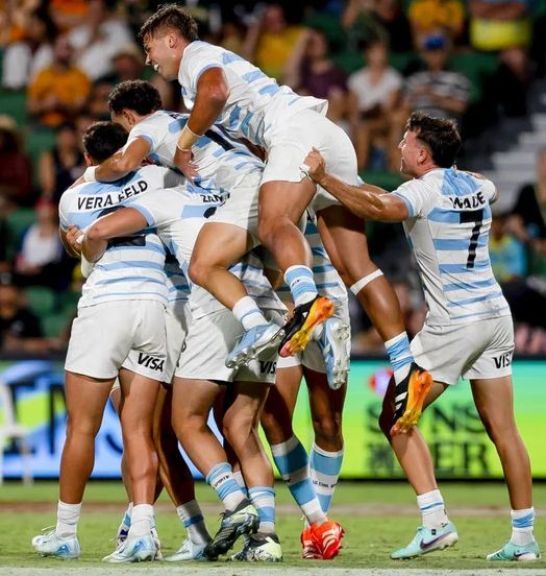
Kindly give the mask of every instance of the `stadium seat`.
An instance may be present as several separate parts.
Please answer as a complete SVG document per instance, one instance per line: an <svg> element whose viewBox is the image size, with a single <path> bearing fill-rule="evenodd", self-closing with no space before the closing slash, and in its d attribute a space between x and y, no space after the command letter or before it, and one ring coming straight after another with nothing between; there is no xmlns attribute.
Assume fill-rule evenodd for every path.
<svg viewBox="0 0 546 576"><path fill-rule="evenodd" d="M19 126L24 126L27 122L26 99L26 93L23 91L12 91L0 90L0 113L5 114L14 118Z"/></svg>
<svg viewBox="0 0 546 576"><path fill-rule="evenodd" d="M0 379L0 402L2 419L0 423L0 484L3 484L3 464L5 444L6 440L15 440L17 444L22 457L23 473L23 480L26 485L32 483L32 475L30 463L30 449L27 440L29 434L29 430L16 422L16 417L11 393L9 387Z"/></svg>
<svg viewBox="0 0 546 576"><path fill-rule="evenodd" d="M479 102L483 96L484 86L489 77L494 75L499 66L499 57L495 54L472 52L466 52L454 55L450 58L449 65L450 69L464 74L470 81L472 85L470 95L470 100L472 103Z"/></svg>
<svg viewBox="0 0 546 576"><path fill-rule="evenodd" d="M6 219L8 234L8 244L7 249L8 257L12 258L16 253L20 246L23 234L35 221L35 213L33 209L29 208L19 208L8 215Z"/></svg>
<svg viewBox="0 0 546 576"><path fill-rule="evenodd" d="M38 178L38 165L40 156L44 151L52 149L55 143L55 131L41 127L36 129L28 129L26 136L26 150L31 160L33 167L33 181L35 185L39 185Z"/></svg>
<svg viewBox="0 0 546 576"><path fill-rule="evenodd" d="M42 326L44 332L44 336L52 338L59 337L67 327L73 314L68 315L64 312L56 314L49 314L41 318Z"/></svg>
<svg viewBox="0 0 546 576"><path fill-rule="evenodd" d="M39 286L29 287L24 290L24 293L30 309L37 315L42 318L47 315L51 314L55 310L56 304L56 296L54 291L50 288Z"/></svg>
<svg viewBox="0 0 546 576"><path fill-rule="evenodd" d="M365 183L377 186L388 191L392 191L402 184L404 180L399 173L384 171L366 171L359 174Z"/></svg>

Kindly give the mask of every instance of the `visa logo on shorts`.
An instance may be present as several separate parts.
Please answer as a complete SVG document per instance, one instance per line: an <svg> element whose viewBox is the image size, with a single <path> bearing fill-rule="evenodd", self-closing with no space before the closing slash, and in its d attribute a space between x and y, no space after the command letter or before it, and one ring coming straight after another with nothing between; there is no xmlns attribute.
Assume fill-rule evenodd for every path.
<svg viewBox="0 0 546 576"><path fill-rule="evenodd" d="M269 375L275 374L276 370L276 362L274 361L259 361L260 367L260 372L263 374L271 374Z"/></svg>
<svg viewBox="0 0 546 576"><path fill-rule="evenodd" d="M495 365L497 369L508 367L511 365L512 357L512 353L510 352L494 358Z"/></svg>
<svg viewBox="0 0 546 576"><path fill-rule="evenodd" d="M150 369L156 371L162 372L164 368L165 359L150 355L149 354L139 353L138 358L138 364Z"/></svg>

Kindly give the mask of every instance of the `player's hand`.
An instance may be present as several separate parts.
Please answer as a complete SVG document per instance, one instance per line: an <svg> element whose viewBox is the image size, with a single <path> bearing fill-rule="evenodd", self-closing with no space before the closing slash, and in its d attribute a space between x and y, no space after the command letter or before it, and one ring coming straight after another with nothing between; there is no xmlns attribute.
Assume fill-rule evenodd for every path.
<svg viewBox="0 0 546 576"><path fill-rule="evenodd" d="M198 174L197 165L193 161L193 155L191 150L183 150L177 147L174 157L174 162L178 169L192 182Z"/></svg>
<svg viewBox="0 0 546 576"><path fill-rule="evenodd" d="M315 182L320 182L324 177L326 172L326 168L324 159L320 153L315 147L306 157L303 164L299 168Z"/></svg>
<svg viewBox="0 0 546 576"><path fill-rule="evenodd" d="M66 240L71 248L78 254L81 254L81 242L78 242L78 240L82 235L82 231L78 227L74 225L70 225L66 233Z"/></svg>

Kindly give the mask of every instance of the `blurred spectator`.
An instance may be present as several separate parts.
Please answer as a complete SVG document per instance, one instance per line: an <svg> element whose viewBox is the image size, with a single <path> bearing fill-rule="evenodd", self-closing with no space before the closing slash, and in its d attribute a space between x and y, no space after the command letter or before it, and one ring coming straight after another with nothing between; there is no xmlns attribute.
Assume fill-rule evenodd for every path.
<svg viewBox="0 0 546 576"><path fill-rule="evenodd" d="M8 45L3 56L2 79L2 86L7 89L19 90L25 88L28 82L35 77L38 71L50 65L53 59L53 43L57 34L57 30L46 8L41 8L30 14L25 30L25 37L21 41Z"/></svg>
<svg viewBox="0 0 546 576"><path fill-rule="evenodd" d="M408 11L408 16L415 41L416 46L419 46L421 38L442 29L453 41L459 38L463 33L465 21L465 8L463 3L459 0L411 0Z"/></svg>
<svg viewBox="0 0 546 576"><path fill-rule="evenodd" d="M84 23L89 13L89 0L50 0L49 4L49 8L52 18L58 27L60 29L64 31Z"/></svg>
<svg viewBox="0 0 546 576"><path fill-rule="evenodd" d="M113 57L112 61L114 69L112 73L104 78L115 84L130 80L134 80L141 79L144 69L144 59L143 52L136 44L132 43L119 48Z"/></svg>
<svg viewBox="0 0 546 576"><path fill-rule="evenodd" d="M39 7L41 3L40 0L4 0L0 2L0 47L16 42L22 41L25 35L25 30L29 15Z"/></svg>
<svg viewBox="0 0 546 576"><path fill-rule="evenodd" d="M309 95L328 100L328 117L335 122L341 121L347 112L347 78L345 72L336 66L329 56L328 43L325 35L322 31L314 29L305 29L302 33L286 66L284 82L290 86L300 94Z"/></svg>
<svg viewBox="0 0 546 576"><path fill-rule="evenodd" d="M375 39L380 38L387 42L393 52L400 53L411 51L413 47L413 42L411 28L407 17L403 11L398 0L349 0L342 17L342 23L347 32L349 49L355 50L364 42L368 42Z"/></svg>
<svg viewBox="0 0 546 576"><path fill-rule="evenodd" d="M0 279L0 352L36 352L45 351L50 347L43 337L39 319L24 305L22 295L19 288L13 282L10 274L1 274Z"/></svg>
<svg viewBox="0 0 546 576"><path fill-rule="evenodd" d="M489 248L491 263L494 274L498 282L503 283L525 276L526 272L526 257L524 248L521 242L509 233L506 226L507 220L507 214L498 214L493 217L492 221Z"/></svg>
<svg viewBox="0 0 546 576"><path fill-rule="evenodd" d="M463 74L447 70L446 67L449 56L449 41L444 35L435 34L422 39L421 56L426 66L424 71L414 73L408 78L405 90L405 105L409 111L420 110L434 116L443 118L450 117L459 121L468 106L470 90L470 82Z"/></svg>
<svg viewBox="0 0 546 576"><path fill-rule="evenodd" d="M80 148L80 140L75 124L65 123L58 127L56 133L56 142L54 148L42 153L39 163L39 176L41 189L43 197L57 205L62 194L83 172L86 166L83 154Z"/></svg>
<svg viewBox="0 0 546 576"><path fill-rule="evenodd" d="M501 63L498 76L497 96L507 115L512 116L521 116L526 114L526 96L529 80L529 67L527 51L531 38L531 25L527 0L509 0L500 2L496 0L470 0L469 6L470 16L470 38L472 47L478 50L490 52L498 52Z"/></svg>
<svg viewBox="0 0 546 576"><path fill-rule="evenodd" d="M249 27L243 47L243 57L253 62L269 76L280 79L290 56L296 45L303 30L302 26L292 26L287 23L282 5L278 4L270 4L265 6L262 13L258 16L254 24Z"/></svg>
<svg viewBox="0 0 546 576"><path fill-rule="evenodd" d="M36 206L36 222L30 226L23 237L21 250L16 258L15 269L21 285L37 285L48 286L52 288L60 288L62 283L62 276L60 266L63 255L63 247L58 234L58 228L57 207L51 202L41 199Z"/></svg>
<svg viewBox="0 0 546 576"><path fill-rule="evenodd" d="M102 79L93 83L87 103L86 107L91 115L98 120L108 121L110 118L110 113L108 105L108 96L114 86L114 84L108 80Z"/></svg>
<svg viewBox="0 0 546 576"><path fill-rule="evenodd" d="M388 48L384 41L376 40L368 44L364 52L365 67L350 76L348 83L351 94L353 113L352 123L354 132L353 140L356 148L359 169L364 169L368 166L371 148L378 145L386 150L388 169L394 171L398 170L399 164L398 144L406 117L405 113L400 114L400 101L402 84L403 80L399 73L388 65Z"/></svg>
<svg viewBox="0 0 546 576"><path fill-rule="evenodd" d="M539 150L536 163L536 182L524 185L520 190L509 221L510 228L517 237L529 247L530 273L546 275L546 147Z"/></svg>
<svg viewBox="0 0 546 576"><path fill-rule="evenodd" d="M88 13L84 22L69 32L70 40L76 51L76 62L79 68L93 81L112 72L114 68L112 60L115 55L120 49L133 41L129 28L125 22L115 17L105 0L88 0Z"/></svg>
<svg viewBox="0 0 546 576"><path fill-rule="evenodd" d="M236 21L229 20L223 23L218 44L226 49L238 54L242 54L243 48L243 44L246 30L240 23Z"/></svg>
<svg viewBox="0 0 546 576"><path fill-rule="evenodd" d="M16 122L9 116L1 115L0 120L0 213L17 206L29 204L31 195L32 185L31 176L32 172L30 161L23 148L22 137L17 128Z"/></svg>
<svg viewBox="0 0 546 576"><path fill-rule="evenodd" d="M90 82L88 77L79 69L72 65L73 50L68 38L60 35L56 40L54 48L54 61L50 66L40 71L28 87L28 100L27 104L29 113L36 117L40 123L51 127L55 127L73 118L83 108L90 90Z"/></svg>

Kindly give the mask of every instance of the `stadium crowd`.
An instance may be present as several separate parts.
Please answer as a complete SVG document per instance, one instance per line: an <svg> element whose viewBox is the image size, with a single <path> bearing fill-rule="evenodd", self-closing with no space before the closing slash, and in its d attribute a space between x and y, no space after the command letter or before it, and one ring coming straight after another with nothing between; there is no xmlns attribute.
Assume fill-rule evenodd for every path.
<svg viewBox="0 0 546 576"><path fill-rule="evenodd" d="M309 2L204 1L186 2L199 22L201 38L235 51L299 93L329 100L328 116L345 129L354 143L363 180L393 188L401 182L397 147L407 117L412 109L457 119L467 140L480 134L502 117L525 117L528 88L534 79L545 74L546 3L515 0L499 4L491 0L328 0ZM148 79L160 92L164 109L183 110L177 82L168 82L144 64L144 55L135 34L160 2L100 0L3 0L0 4L0 353L48 353L65 348L81 282L78 265L64 253L57 235L57 207L60 195L85 169L80 137L95 120L109 119L107 95L121 80ZM516 320L516 351L525 354L546 354L546 152L542 149L537 156L537 170L515 196L512 211L496 215L490 248L493 267L510 303ZM396 288L410 336L422 327L425 310L415 267L400 225L367 224L371 255ZM353 353L382 353L383 343L360 307L352 302Z"/></svg>

